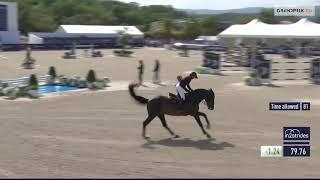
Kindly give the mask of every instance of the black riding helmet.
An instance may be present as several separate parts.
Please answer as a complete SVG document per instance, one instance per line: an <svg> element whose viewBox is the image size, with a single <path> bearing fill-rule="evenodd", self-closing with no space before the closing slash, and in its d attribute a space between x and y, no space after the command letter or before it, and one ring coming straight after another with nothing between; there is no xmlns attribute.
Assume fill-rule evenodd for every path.
<svg viewBox="0 0 320 180"><path fill-rule="evenodd" d="M190 72L190 76L195 78L198 79L197 74L196 72L192 72L191 74Z"/></svg>

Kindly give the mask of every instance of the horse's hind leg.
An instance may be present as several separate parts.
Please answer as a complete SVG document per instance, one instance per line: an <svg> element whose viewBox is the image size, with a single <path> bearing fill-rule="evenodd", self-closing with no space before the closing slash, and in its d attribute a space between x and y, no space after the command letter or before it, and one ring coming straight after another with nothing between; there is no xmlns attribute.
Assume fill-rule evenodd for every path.
<svg viewBox="0 0 320 180"><path fill-rule="evenodd" d="M197 115L194 116L194 117L196 120L201 129L205 135L209 138L211 138L210 134L207 133L203 127L202 123L201 122L200 117Z"/></svg>
<svg viewBox="0 0 320 180"><path fill-rule="evenodd" d="M211 126L206 114L202 112L198 112L199 117L200 116L203 116L205 119L207 123L207 129L210 129L211 127Z"/></svg>
<svg viewBox="0 0 320 180"><path fill-rule="evenodd" d="M146 135L146 127L156 116L157 115L153 115L149 114L147 118L143 123L142 135L144 138L148 138Z"/></svg>
<svg viewBox="0 0 320 180"><path fill-rule="evenodd" d="M162 124L165 129L167 129L170 134L175 137L178 138L179 136L174 133L168 126L166 121L165 118L164 114L160 114L162 115L158 115L159 119L160 119Z"/></svg>

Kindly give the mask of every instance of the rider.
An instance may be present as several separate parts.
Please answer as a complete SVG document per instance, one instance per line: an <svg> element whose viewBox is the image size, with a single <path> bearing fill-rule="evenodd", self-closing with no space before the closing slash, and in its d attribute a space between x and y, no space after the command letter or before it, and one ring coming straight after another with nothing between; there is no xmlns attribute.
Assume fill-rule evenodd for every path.
<svg viewBox="0 0 320 180"><path fill-rule="evenodd" d="M178 85L182 79L183 79L181 75L179 75L178 77L177 75Z"/></svg>
<svg viewBox="0 0 320 180"><path fill-rule="evenodd" d="M190 92L193 91L190 86L191 79L192 81L194 78L198 79L197 74L196 72L192 72L191 74L190 72L190 75L180 80L179 82L176 86L176 91L177 89L178 94L183 101L180 101L180 105L182 105L185 100L185 94L186 92Z"/></svg>

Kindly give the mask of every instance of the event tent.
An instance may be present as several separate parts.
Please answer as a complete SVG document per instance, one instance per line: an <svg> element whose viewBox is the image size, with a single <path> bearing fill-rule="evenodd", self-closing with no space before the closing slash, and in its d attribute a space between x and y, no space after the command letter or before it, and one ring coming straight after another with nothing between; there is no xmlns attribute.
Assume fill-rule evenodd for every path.
<svg viewBox="0 0 320 180"><path fill-rule="evenodd" d="M289 24L268 24L261 21L257 19L255 19L248 23L243 25L233 25L228 28L219 34L218 37L219 39L224 38L270 38L293 39L320 39L320 24L312 22L305 18L304 18L295 23Z"/></svg>
<svg viewBox="0 0 320 180"><path fill-rule="evenodd" d="M141 42L143 41L144 35L139 29L134 26L109 26L87 25L60 25L56 31L52 33L46 32L29 32L29 44L43 44L58 43L62 44L75 42L89 44L93 43L94 44L98 43L99 44L104 44L109 43L115 44L115 40L119 37L119 32L124 32L130 35L134 41Z"/></svg>
<svg viewBox="0 0 320 180"><path fill-rule="evenodd" d="M59 32L61 33L86 34L112 34L116 35L121 31L125 32L131 35L132 36L139 36L143 37L144 34L137 28L134 26L108 26L88 25L60 25L58 29L57 30L58 34Z"/></svg>

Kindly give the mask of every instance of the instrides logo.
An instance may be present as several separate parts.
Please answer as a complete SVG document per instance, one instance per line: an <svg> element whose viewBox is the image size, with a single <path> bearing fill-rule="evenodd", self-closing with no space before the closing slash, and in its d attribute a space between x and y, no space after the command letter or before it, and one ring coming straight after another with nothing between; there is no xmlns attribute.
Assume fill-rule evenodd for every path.
<svg viewBox="0 0 320 180"><path fill-rule="evenodd" d="M286 139L309 139L309 134L305 134L303 133L298 129L286 129L284 133L285 140Z"/></svg>

